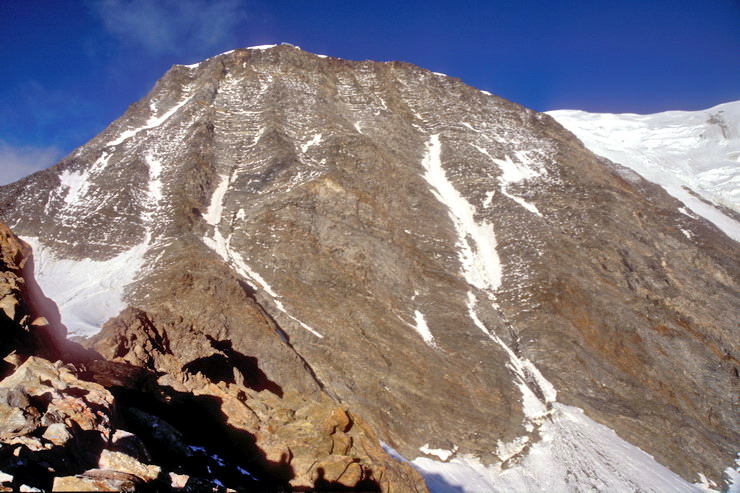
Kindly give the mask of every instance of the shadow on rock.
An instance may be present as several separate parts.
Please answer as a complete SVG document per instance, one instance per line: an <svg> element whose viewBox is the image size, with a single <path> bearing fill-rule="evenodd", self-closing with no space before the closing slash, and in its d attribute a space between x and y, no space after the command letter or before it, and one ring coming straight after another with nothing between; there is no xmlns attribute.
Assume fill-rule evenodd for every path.
<svg viewBox="0 0 740 493"><path fill-rule="evenodd" d="M201 373L214 383L223 382L232 384L239 383L258 392L264 390L268 390L279 397L283 397L283 390L278 384L270 380L264 372L259 368L257 358L245 355L233 349L231 341L219 341L208 335L211 346L219 352L206 357L199 358L183 366L182 370L192 374ZM237 382L236 378L241 378L244 382Z"/></svg>
<svg viewBox="0 0 740 493"><path fill-rule="evenodd" d="M368 469L354 486L350 486L334 481L328 481L325 477L327 472L321 467L317 469L318 478L315 480L314 487L311 491L331 492L381 492L381 485L373 478L373 470Z"/></svg>
<svg viewBox="0 0 740 493"><path fill-rule="evenodd" d="M151 454L153 461L165 470L187 476L189 488L208 480L215 485L223 484L232 488L264 491L289 491L289 481L295 476L286 455L278 461L270 461L256 443L254 435L229 424L222 408L223 402L221 398L210 395L195 395L155 383L158 375L152 375L142 388L129 388L118 386L109 389L115 397L118 410L119 428L128 430L140 437ZM106 366L115 366L121 363L105 362Z"/></svg>

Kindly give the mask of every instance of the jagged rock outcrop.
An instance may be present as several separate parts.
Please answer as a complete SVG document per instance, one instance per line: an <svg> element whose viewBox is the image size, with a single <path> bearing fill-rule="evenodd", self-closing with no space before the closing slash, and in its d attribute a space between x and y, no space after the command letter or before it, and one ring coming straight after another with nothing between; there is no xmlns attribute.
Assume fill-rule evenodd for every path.
<svg viewBox="0 0 740 493"><path fill-rule="evenodd" d="M29 283L26 274L30 269L30 247L13 233L7 225L0 223L0 328L0 355L3 359L0 373L4 374L18 362L24 355L40 353L51 354L57 342L63 339L64 334L55 333L56 327L52 326L48 318L42 315L43 309L30 303L31 293L37 287L32 279Z"/></svg>
<svg viewBox="0 0 740 493"><path fill-rule="evenodd" d="M734 462L739 435L736 412L739 254L736 243L706 221L681 213L682 204L652 183L596 155L550 117L474 89L456 79L401 63L354 62L309 54L289 45L235 51L189 66L174 66L145 97L94 139L51 168L0 189L0 217L13 222L38 252L42 284L64 272L93 279L75 294L50 282L70 333L88 337L127 306L132 306L89 343L112 360L160 374L155 382L187 394L204 390L226 403L236 388L278 410L294 392L304 400L287 406L295 410L329 398L364 418L383 440L409 459L437 459L435 467L479 467L488 488L576 488L660 490L660 483L687 489L703 475L720 485ZM601 451L600 442L634 452L631 460ZM255 416L248 424L253 431L267 422ZM257 371L240 376L240 364ZM255 431L254 443L268 443Z"/></svg>
<svg viewBox="0 0 740 493"><path fill-rule="evenodd" d="M123 387L120 398L133 405L151 395L161 402L150 402L151 409L160 409L165 402L171 422L210 450L219 449L223 457L243 456L245 469L264 472L266 476L281 479L293 489L346 488L386 491L425 491L423 479L410 465L393 460L382 448L374 431L360 416L343 407L319 389L310 393L293 388L285 389L269 379L259 368L256 360L235 350L230 340L218 340L207 334L184 328L191 323L181 317L157 319L139 310L127 309L90 342L90 346L106 358L107 362L92 362L86 369L90 378ZM147 378L121 378L115 374L119 364L134 371L141 369L148 371ZM211 423L216 426L191 430L194 421ZM169 433L161 441L183 442Z"/></svg>

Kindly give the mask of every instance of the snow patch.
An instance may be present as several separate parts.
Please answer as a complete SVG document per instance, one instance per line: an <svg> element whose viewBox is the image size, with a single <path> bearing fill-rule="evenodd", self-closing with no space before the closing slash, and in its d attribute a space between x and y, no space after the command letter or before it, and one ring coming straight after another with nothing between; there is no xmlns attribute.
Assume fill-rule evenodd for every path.
<svg viewBox="0 0 740 493"><path fill-rule="evenodd" d="M422 453L439 457L442 461L446 461L456 452L458 448L454 446L453 450L439 449L434 449L429 447L429 442L419 448Z"/></svg>
<svg viewBox="0 0 740 493"><path fill-rule="evenodd" d="M66 188L67 190L64 199L65 203L69 205L73 204L80 198L82 189L88 176L87 172L73 172L65 169L59 176L62 188Z"/></svg>
<svg viewBox="0 0 740 493"><path fill-rule="evenodd" d="M149 181L146 202L146 210L143 216L146 221L151 222L159 206L160 202L163 198L163 185L161 179L163 168L162 162L150 153L146 153L144 158L149 168Z"/></svg>
<svg viewBox="0 0 740 493"><path fill-rule="evenodd" d="M203 217L205 221L209 224L216 226L220 223L223 211L224 198L229 186L229 175L219 175L219 182L211 198L211 201L205 215Z"/></svg>
<svg viewBox="0 0 740 493"><path fill-rule="evenodd" d="M185 98L176 104L169 110L160 116L158 117L152 115L142 127L126 130L120 134L118 138L111 141L106 144L108 146L115 146L135 136L139 133L159 126L167 120L192 99L194 94Z"/></svg>
<svg viewBox="0 0 740 493"><path fill-rule="evenodd" d="M99 332L105 322L116 315L127 306L124 297L125 288L136 279L137 274L144 264L144 258L149 246L149 239L109 260L99 261L88 259L76 260L60 257L35 237L21 238L32 246L33 252L35 278L46 296L54 301L60 310L62 322L67 328L69 335L89 337Z"/></svg>
<svg viewBox="0 0 740 493"><path fill-rule="evenodd" d="M499 464L487 466L482 464L479 459L468 455L457 456L446 462L435 461L425 457L416 458L410 463L424 475L431 492L460 491L469 492L492 491L516 492L525 491L592 491L695 492L702 491L701 487L687 482L673 472L656 462L651 456L620 438L610 429L590 419L580 409L555 403L554 413L551 420L545 421L540 429L544 439L531 445L527 455L510 467L502 468Z"/></svg>
<svg viewBox="0 0 740 493"><path fill-rule="evenodd" d="M301 145L301 151L302 153L306 153L310 147L311 147L320 143L322 138L322 133L317 133L319 134L314 135L312 139L309 141Z"/></svg>
<svg viewBox="0 0 740 493"><path fill-rule="evenodd" d="M464 277L472 285L483 290L495 290L500 286L502 269L496 249L497 245L493 227L490 223L485 221L479 222L475 220L476 210L455 188L449 180L441 163L441 145L438 133L430 137L425 155L422 161L422 165L425 170L423 177L429 183L436 198L447 207L449 216L452 220L458 235L457 245L459 258L462 265Z"/></svg>
<svg viewBox="0 0 740 493"><path fill-rule="evenodd" d="M735 462L736 466L735 468L729 467L725 469L725 474L728 478L729 487L728 492L731 493L740 493L740 454L738 454Z"/></svg>
<svg viewBox="0 0 740 493"><path fill-rule="evenodd" d="M527 210L539 216L543 216L537 208L537 207L521 198L513 195L508 190L509 185L541 176L541 172L529 166L530 162L526 156L526 151L517 151L516 155L519 161L518 163L513 162L507 154L503 160L492 157L487 150L479 146L473 145L476 149L497 164L502 173L498 178L501 193L513 200Z"/></svg>
<svg viewBox="0 0 740 493"><path fill-rule="evenodd" d="M487 191L483 202L483 206L487 208L491 205L493 197L494 197L495 193L494 191L489 191L488 193Z"/></svg>
<svg viewBox="0 0 740 493"><path fill-rule="evenodd" d="M87 169L83 171L75 171L65 170L59 175L60 185L59 194L63 199L67 207L80 204L84 199L88 191L90 185L89 181L91 177L96 175L106 167L110 158L110 154L106 152L102 152L100 157Z"/></svg>
<svg viewBox="0 0 740 493"><path fill-rule="evenodd" d="M249 47L246 49L255 50L266 50L274 47L278 45L272 44L268 44L266 45L258 45ZM228 52L226 53L231 53L229 52Z"/></svg>
<svg viewBox="0 0 740 493"><path fill-rule="evenodd" d="M416 331L428 345L432 346L436 345L434 338L429 328L424 315L419 310L415 310L415 325L413 326Z"/></svg>

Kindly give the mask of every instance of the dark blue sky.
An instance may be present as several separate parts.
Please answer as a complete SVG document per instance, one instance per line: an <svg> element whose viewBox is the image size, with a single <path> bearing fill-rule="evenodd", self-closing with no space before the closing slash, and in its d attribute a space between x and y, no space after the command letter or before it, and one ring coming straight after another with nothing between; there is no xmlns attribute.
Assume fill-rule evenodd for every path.
<svg viewBox="0 0 740 493"><path fill-rule="evenodd" d="M573 108L591 111L648 113L673 109L703 109L720 103L740 99L740 0L652 0L490 1L484 2L442 1L174 0L0 0L0 184L52 163L92 137L148 91L171 64L193 62L238 47L289 42L309 51L352 59L401 60L461 78L464 82L538 110Z"/></svg>

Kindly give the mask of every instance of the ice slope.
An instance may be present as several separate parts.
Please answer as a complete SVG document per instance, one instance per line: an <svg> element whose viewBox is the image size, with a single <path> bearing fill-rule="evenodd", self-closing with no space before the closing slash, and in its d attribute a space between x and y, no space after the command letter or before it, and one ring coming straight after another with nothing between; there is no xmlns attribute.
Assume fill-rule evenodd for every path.
<svg viewBox="0 0 740 493"><path fill-rule="evenodd" d="M681 201L694 213L707 219L733 239L740 241L740 223L724 211L697 198L694 193L708 201L740 213L740 100L700 111L672 111L648 115L595 113L573 110L560 110L547 112L574 134L593 152L630 168L648 180L660 185L669 193Z"/></svg>
<svg viewBox="0 0 740 493"><path fill-rule="evenodd" d="M60 312L62 323L67 327L69 336L78 336L89 337L99 332L105 322L116 315L128 305L124 300L125 288L135 280L145 262L145 255L149 247L149 238L140 244L106 261L97 261L90 259L77 260L58 256L35 237L21 238L32 246L33 252L35 278L45 295L56 303Z"/></svg>
<svg viewBox="0 0 740 493"><path fill-rule="evenodd" d="M440 456L439 452L448 452L453 458L443 461L421 456L410 462L424 476L431 491L435 493L463 492L470 493L486 491L497 492L552 492L583 491L700 492L713 490L702 484L691 484L655 461L653 457L618 437L612 430L588 418L580 409L555 403L551 417L540 426L541 440L533 444L519 461L511 461L505 468L498 465L485 466L477 458L466 455L454 456L452 451L434 451ZM386 450L400 460L406 460L386 445Z"/></svg>

